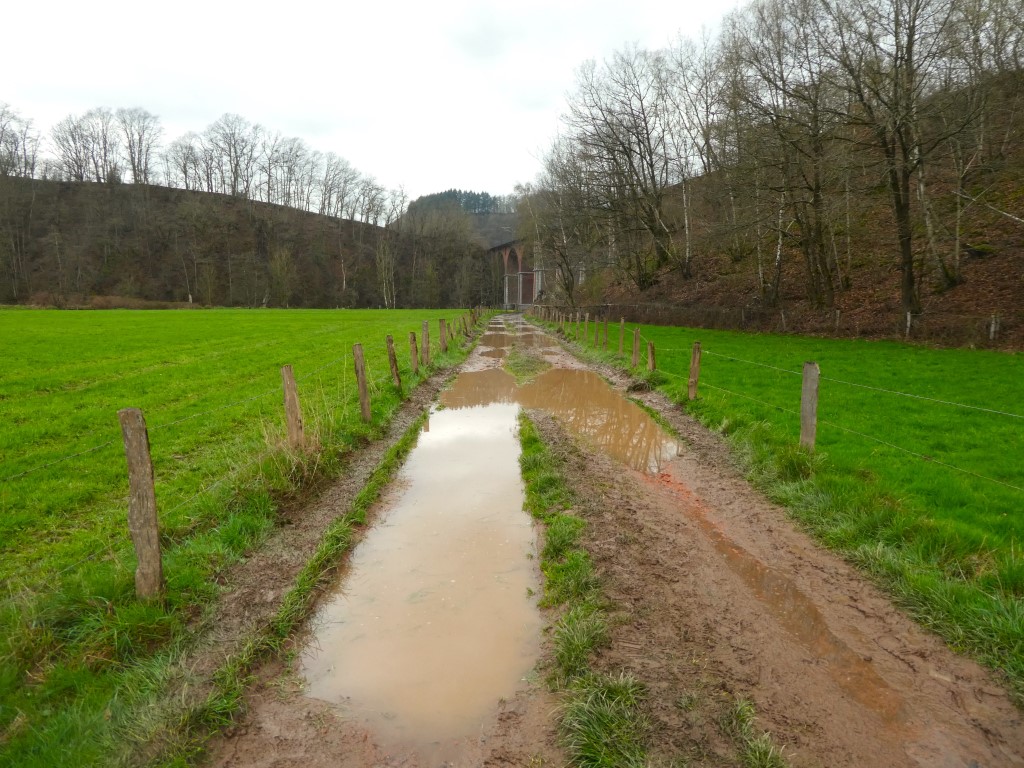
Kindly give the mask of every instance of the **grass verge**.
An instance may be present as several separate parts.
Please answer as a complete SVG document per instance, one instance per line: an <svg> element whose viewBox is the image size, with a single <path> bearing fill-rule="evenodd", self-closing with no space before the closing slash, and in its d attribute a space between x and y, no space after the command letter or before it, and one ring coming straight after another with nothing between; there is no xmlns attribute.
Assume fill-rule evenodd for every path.
<svg viewBox="0 0 1024 768"><path fill-rule="evenodd" d="M541 568L545 578L544 606L563 609L554 627L554 663L548 682L565 696L559 723L560 738L573 765L587 767L644 766L646 743L650 727L643 705L645 686L627 673L611 676L591 671L590 658L596 649L608 642L608 620L601 603L599 584L588 553L578 543L586 522L571 513L572 496L557 459L550 451L525 413L519 415L519 431L522 450L520 461L526 492L526 510L547 528L541 556Z"/></svg>
<svg viewBox="0 0 1024 768"><path fill-rule="evenodd" d="M1024 355L975 350L939 350L906 344L826 339L640 325L642 337L657 344L660 381L629 366L629 359L582 343L576 347L582 358L623 369L652 383L710 429L725 435L754 485L783 506L820 541L863 569L920 623L941 635L953 649L970 655L1002 675L1016 704L1024 707L1024 520L1019 514L1024 490L1024 439L1020 427L1019 382L1024 374ZM813 455L797 446L802 361L817 360L822 370L817 449ZM699 339L704 347L698 400L688 403L686 390L691 344ZM627 325L627 340L637 325Z"/></svg>
<svg viewBox="0 0 1024 768"><path fill-rule="evenodd" d="M349 511L329 526L312 558L306 564L285 596L277 613L266 625L242 642L239 651L228 658L214 675L211 692L201 704L182 713L177 725L162 736L167 746L156 763L167 766L186 765L188 760L201 752L202 746L212 733L229 724L240 706L245 687L250 680L250 674L260 660L280 652L284 643L310 612L316 597L335 567L350 547L353 527L363 525L369 509L398 470L405 458L415 445L427 415L423 413L407 430L401 439L390 449L371 475L367 483L353 501Z"/></svg>
<svg viewBox="0 0 1024 768"><path fill-rule="evenodd" d="M162 692L174 686L176 662L187 655L220 592L219 583L229 567L262 542L285 516L341 470L350 451L381 435L404 399L391 386L384 348L366 353L372 379L372 423L363 424L355 407L349 341L371 331L378 339L412 325L412 313L140 313L137 323L147 326L122 338L116 327L134 328L132 313L103 313L93 335L115 337L115 357L141 355L132 374L123 374L108 360L46 373L54 381L17 380L22 396L0 402L0 414L28 399L41 403L54 388L59 394L49 406L55 414L69 414L46 427L54 434L77 423L79 413L105 412L127 392L163 416L151 430L167 588L163 601L136 601L133 586L134 559L123 524L123 499L116 490L95 495L88 491L115 466L123 476L123 457L94 451L52 471L36 473L0 486L0 509L16 509L0 523L0 532L14 530L16 537L0 536L0 559L6 594L0 596L0 763L23 765L106 765L150 727L140 714L158 706ZM304 414L314 450L294 453L281 445L278 371L272 370L274 418L261 416L265 401L251 366L267 367L267 350L295 342L304 354L281 359L295 361ZM405 393L437 371L460 362L467 353L456 343L415 376L402 364ZM159 334L183 336L181 324L200 323L192 331L224 326L211 340L199 332L200 343L159 346L145 331L155 332L163 321L171 325ZM25 314L58 330L69 322L80 322L83 334L90 328L85 312L56 316L43 312ZM229 696L221 696L200 717L200 721L233 711ZM220 671L217 686L237 691L234 666ZM250 349L239 342L254 330L277 329ZM34 497L47 508L38 515L20 508L18 500ZM328 340L340 356L318 370ZM54 496L60 476L72 477L68 496ZM345 547L344 531L338 530L334 547ZM57 517L64 527L51 536ZM239 407L222 405L239 399Z"/></svg>

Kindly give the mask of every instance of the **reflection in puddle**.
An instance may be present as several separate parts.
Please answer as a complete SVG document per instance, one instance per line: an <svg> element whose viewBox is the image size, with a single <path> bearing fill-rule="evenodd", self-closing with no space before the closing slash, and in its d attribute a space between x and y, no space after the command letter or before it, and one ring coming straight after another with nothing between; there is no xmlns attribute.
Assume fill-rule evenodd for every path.
<svg viewBox="0 0 1024 768"><path fill-rule="evenodd" d="M683 509L709 538L727 565L768 609L771 614L789 634L793 636L827 666L828 673L847 694L862 705L877 712L888 725L903 720L903 699L878 674L872 664L857 654L831 631L817 606L784 574L767 566L726 536L724 532L707 517L700 501L686 485L665 473L657 479L672 488L683 501Z"/></svg>
<svg viewBox="0 0 1024 768"><path fill-rule="evenodd" d="M529 555L535 548L534 529L523 507L514 403L435 412L394 485L400 491L383 517L353 552L350 571L336 596L319 610L315 622L315 640L300 658L308 695L343 706L348 715L365 720L378 735L429 753L433 761L448 760L459 739L475 737L501 697L511 697L536 662L542 621L529 591L539 590L538 577Z"/></svg>
<svg viewBox="0 0 1024 768"><path fill-rule="evenodd" d="M603 379L589 371L552 368L541 374L534 380L518 388L513 376L501 369L462 373L451 388L442 394L441 403L450 407L481 405L491 402L517 402L527 408L548 412L570 429L607 454L634 469L655 472L677 453L678 447L646 412L614 391Z"/></svg>

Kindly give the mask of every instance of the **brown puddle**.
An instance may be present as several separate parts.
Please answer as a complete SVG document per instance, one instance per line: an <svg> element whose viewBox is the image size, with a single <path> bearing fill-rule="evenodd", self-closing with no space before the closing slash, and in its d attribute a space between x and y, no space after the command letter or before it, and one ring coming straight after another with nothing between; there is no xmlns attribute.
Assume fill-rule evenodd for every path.
<svg viewBox="0 0 1024 768"><path fill-rule="evenodd" d="M904 722L904 702L902 697L878 675L873 665L852 650L830 630L817 606L784 574L765 565L726 536L722 530L708 519L700 501L684 483L665 473L657 477L660 482L671 487L682 501L684 511L710 539L730 569L737 574L785 629L827 666L829 674L848 695L862 705L878 713L889 726Z"/></svg>
<svg viewBox="0 0 1024 768"><path fill-rule="evenodd" d="M512 697L536 664L543 622L531 594L539 590L533 525L524 511L515 418L520 406L548 411L569 429L634 470L659 473L678 447L643 410L616 392L596 374L582 370L550 369L520 388L511 374L499 368L462 372L440 398L444 408L434 413L384 502L388 509L353 552L350 568L333 599L317 612L314 641L302 654L300 664L309 695L338 705L345 715L368 725L380 740L413 749L435 763L458 758L463 745L478 738L502 697ZM815 605L786 576L765 566L733 542L708 519L699 501L688 487L664 473L657 478L677 491L685 510L711 540L724 559L786 629L823 662L846 693L890 719L902 716L902 701L868 664L831 633ZM490 327L481 338L481 356L504 356L513 344L555 346L544 335L531 331L517 334L515 323Z"/></svg>
<svg viewBox="0 0 1024 768"><path fill-rule="evenodd" d="M646 412L614 391L601 377L589 371L552 368L541 374L534 380L518 388L513 376L502 369L496 368L460 374L450 390L442 393L441 403L454 407L474 406L494 402L516 402L527 408L545 410L571 430L607 454L634 469L650 472L658 472L665 462L677 454L678 447L675 441L668 437Z"/></svg>
<svg viewBox="0 0 1024 768"><path fill-rule="evenodd" d="M518 463L520 449L516 433L517 406L511 403L436 412L400 473L386 513L353 552L350 569L334 598L320 609L315 620L315 639L301 656L301 672L306 679L308 695L339 705L345 715L362 721L387 742L412 748L435 762L458 755L460 740L475 739L502 697L512 697L537 660L542 623L531 591L540 590L534 561L535 535L531 520L525 512Z"/></svg>

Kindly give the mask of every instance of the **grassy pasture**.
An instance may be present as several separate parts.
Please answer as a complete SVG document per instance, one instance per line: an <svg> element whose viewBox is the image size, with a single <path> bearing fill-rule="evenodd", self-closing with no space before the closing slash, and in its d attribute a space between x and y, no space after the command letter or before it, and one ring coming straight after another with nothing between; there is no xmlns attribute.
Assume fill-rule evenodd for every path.
<svg viewBox="0 0 1024 768"><path fill-rule="evenodd" d="M384 337L393 334L405 390L419 382L410 372L408 334L430 320L432 368L460 360L464 353L454 349L439 360L438 318L457 318L458 311L126 311L80 312L2 310L0 324L0 504L0 764L104 763L109 761L112 733L131 713L119 709L159 678L158 657L187 637L184 628L218 592L217 576L277 524L279 503L300 494L305 486L340 469L346 451L376 434L401 402L391 383ZM132 597L134 560L126 528L127 478L116 410L129 406L142 407L147 420L156 478L168 592L163 603L140 604ZM307 430L321 449L305 457L286 450L280 369L285 363L293 366ZM356 342L363 344L373 406L373 424L361 422L351 352Z"/></svg>
<svg viewBox="0 0 1024 768"><path fill-rule="evenodd" d="M753 480L819 538L876 577L924 624L941 633L951 646L970 653L1005 674L1018 703L1024 702L1024 422L1024 355L965 349L937 349L898 343L755 334L640 325L641 337L656 344L658 372L649 378L706 425L728 435ZM813 359L821 369L816 453L810 455L798 447L802 365ZM593 351L593 337L581 345L587 355L627 368L634 325L626 325L625 359L617 357L618 324L610 326L609 353ZM691 347L699 339L703 347L698 401L686 403ZM646 343L642 344L641 367L646 367Z"/></svg>

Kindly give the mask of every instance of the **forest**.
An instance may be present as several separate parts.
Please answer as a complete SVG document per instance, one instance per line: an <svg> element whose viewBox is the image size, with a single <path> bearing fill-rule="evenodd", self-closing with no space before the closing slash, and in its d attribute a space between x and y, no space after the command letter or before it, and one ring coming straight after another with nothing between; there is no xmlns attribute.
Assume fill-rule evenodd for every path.
<svg viewBox="0 0 1024 768"><path fill-rule="evenodd" d="M543 175L523 189L523 236L540 244L563 300L570 304L617 296L620 301L652 301L654 297L710 304L717 300L761 310L799 302L821 314L866 303L897 315L918 315L937 304L936 297L972 296L963 304L979 312L1022 312L1024 215L1020 193L1024 167L1022 136L1024 19L1018 3L1002 0L754 0L727 16L718 32L656 50L627 47L604 61L586 61L568 98L561 131L545 156ZM618 290L590 291L581 277L610 272Z"/></svg>
<svg viewBox="0 0 1024 768"><path fill-rule="evenodd" d="M61 120L45 139L15 109L0 104L0 302L61 306L150 306L162 304L305 307L442 307L495 303L501 283L495 265L488 262L473 222L475 208L510 204L485 193L460 193L414 207L401 190L387 190L334 154L310 150L301 139L283 138L235 115L223 115L201 134L189 133L161 148L159 119L142 109L97 109Z"/></svg>

